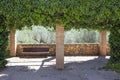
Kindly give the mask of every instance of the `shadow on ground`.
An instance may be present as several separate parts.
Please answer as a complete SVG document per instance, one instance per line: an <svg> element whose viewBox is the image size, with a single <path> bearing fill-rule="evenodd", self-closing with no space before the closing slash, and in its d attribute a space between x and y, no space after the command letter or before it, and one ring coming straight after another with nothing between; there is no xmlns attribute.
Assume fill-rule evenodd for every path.
<svg viewBox="0 0 120 80"><path fill-rule="evenodd" d="M99 57L92 60L84 61L67 62L66 61L64 70L57 70L55 67L55 65L45 65L45 63L50 62L50 61L55 59L55 57L51 57L51 58L46 59L42 61L41 65L35 65L40 67L38 68L40 69L35 70L37 69L31 69L27 66L10 66L5 69L4 70L0 72L0 80L120 80L120 74L117 73L113 71L108 71L101 69L100 68L104 66L107 62L108 60L104 57ZM35 66L34 64L33 67Z"/></svg>

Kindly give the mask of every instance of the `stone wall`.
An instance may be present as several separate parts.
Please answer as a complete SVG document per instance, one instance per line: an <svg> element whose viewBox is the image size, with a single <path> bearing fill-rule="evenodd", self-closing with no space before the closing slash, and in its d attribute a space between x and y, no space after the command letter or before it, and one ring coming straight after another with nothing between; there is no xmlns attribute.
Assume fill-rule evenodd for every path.
<svg viewBox="0 0 120 80"><path fill-rule="evenodd" d="M99 49L100 51L99 44L64 44L64 55L67 56L72 56L87 55L99 55L100 53ZM33 46L31 47L42 46L49 46L49 50L50 54L48 55L52 56L55 55L56 51L55 53L56 49L56 45L54 44L18 44L17 47L17 56L23 55L22 54L22 48L24 47L28 47ZM109 55L110 51L109 45L108 44L106 48L107 50L107 55Z"/></svg>

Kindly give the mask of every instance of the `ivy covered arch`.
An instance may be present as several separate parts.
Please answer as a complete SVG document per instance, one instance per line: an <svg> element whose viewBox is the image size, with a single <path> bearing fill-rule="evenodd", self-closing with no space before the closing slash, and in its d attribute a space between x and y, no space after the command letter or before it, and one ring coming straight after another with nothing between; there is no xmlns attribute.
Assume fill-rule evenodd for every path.
<svg viewBox="0 0 120 80"><path fill-rule="evenodd" d="M0 14L4 15L6 18L5 23L5 27L11 31L13 31L16 29L22 29L22 27L27 26L29 27L30 26L34 24L37 25L48 26L55 27L56 23L58 26L58 24L64 26L65 30L68 30L72 28L78 29L81 28L93 29L102 30L108 30L111 32L109 41L111 49L111 56L110 61L113 62L120 62L120 41L119 43L120 37L119 39L120 33L120 27L119 29L120 23L120 1L118 0L77 0L11 0L1 0L0 3Z"/></svg>

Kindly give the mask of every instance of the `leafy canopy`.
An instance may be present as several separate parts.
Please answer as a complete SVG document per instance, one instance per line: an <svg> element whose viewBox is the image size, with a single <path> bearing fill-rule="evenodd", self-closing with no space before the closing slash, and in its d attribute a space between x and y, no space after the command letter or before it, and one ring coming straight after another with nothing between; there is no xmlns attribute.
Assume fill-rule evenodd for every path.
<svg viewBox="0 0 120 80"><path fill-rule="evenodd" d="M35 25L50 26L55 26L56 23L60 23L64 25L65 29L76 28L76 29L83 28L102 29L109 29L114 27L118 27L119 24L120 26L120 1L118 0L0 0L0 14L3 14L6 18L6 25L11 29L20 29L25 26L29 26L35 24Z"/></svg>
<svg viewBox="0 0 120 80"><path fill-rule="evenodd" d="M120 61L120 48L119 44L120 36L119 38L120 32L120 0L0 0L0 15L2 15L6 18L5 23L5 27L8 29L20 29L25 26L30 26L34 24L37 25L47 26L51 26L55 27L55 24L58 23L63 24L66 30L73 28L77 29L81 28L96 29L102 30L104 29L111 30L109 31L113 34L110 34L110 38L111 56L110 61L113 62ZM1 28L0 30L2 30ZM119 36L116 36L117 35Z"/></svg>

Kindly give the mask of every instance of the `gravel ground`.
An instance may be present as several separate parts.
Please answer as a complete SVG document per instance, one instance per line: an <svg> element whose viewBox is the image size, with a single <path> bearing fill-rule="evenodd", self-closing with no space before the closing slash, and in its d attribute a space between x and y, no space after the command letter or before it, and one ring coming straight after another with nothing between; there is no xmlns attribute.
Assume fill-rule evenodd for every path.
<svg viewBox="0 0 120 80"><path fill-rule="evenodd" d="M113 71L109 71L101 69L107 62L109 58L110 57L106 57L90 56L80 56L74 57L76 56L72 56L70 57L65 57L65 61L64 64L65 68L62 70L58 70L55 68L55 64L56 62L55 57L41 58L23 58L15 57L7 59L8 61L7 68L4 68L6 69L0 71L0 80L120 80L120 74L117 73Z"/></svg>

